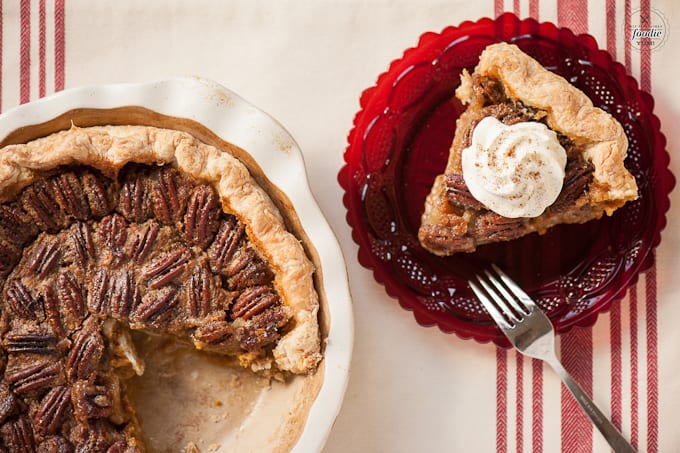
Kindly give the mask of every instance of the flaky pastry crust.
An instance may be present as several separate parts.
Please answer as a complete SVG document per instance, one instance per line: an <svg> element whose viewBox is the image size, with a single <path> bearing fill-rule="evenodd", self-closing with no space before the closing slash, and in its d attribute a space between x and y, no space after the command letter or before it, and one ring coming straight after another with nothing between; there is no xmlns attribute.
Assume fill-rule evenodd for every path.
<svg viewBox="0 0 680 453"><path fill-rule="evenodd" d="M294 373L311 371L321 359L317 315L319 304L312 277L314 268L298 239L286 230L282 216L267 193L261 188L243 164L231 155L203 142L184 132L143 126L107 126L80 128L74 126L69 130L60 132L23 144L7 146L0 151L0 202L7 200L38 177L40 173L63 165L80 164L93 167L108 175L114 175L125 165L132 162L155 165L170 165L201 181L212 185L218 191L224 211L233 214L245 224L251 243L270 265L275 274L274 284L285 306L289 308L294 320L294 327L281 338L273 351L277 369ZM240 362L255 369L270 368L272 364L243 354Z"/></svg>
<svg viewBox="0 0 680 453"><path fill-rule="evenodd" d="M637 186L634 178L623 165L629 143L622 127L609 113L594 106L588 97L562 77L546 69L538 62L521 51L517 46L505 43L489 45L482 53L479 62L474 71L475 76L486 77L500 82L510 100L517 101L537 111L548 127L570 139L579 151L582 159L593 165L593 179L588 188L587 196L578 202L580 208L585 202L592 208L587 212L565 212L545 214L527 223L530 231L544 232L549 228L560 223L580 223L599 217L604 213L610 215L626 202L637 198ZM485 100L473 90L473 76L464 70L456 96L469 107L457 120L455 134L444 175L438 175L427 198L419 232L419 238L422 245L431 252L440 255L455 253L447 243L452 238L458 238L467 235L472 213L468 210L462 213L452 208L448 203L444 178L446 174L462 174L461 155L466 136L473 127ZM477 244L485 244L485 238L476 238L465 246L465 251L473 251Z"/></svg>

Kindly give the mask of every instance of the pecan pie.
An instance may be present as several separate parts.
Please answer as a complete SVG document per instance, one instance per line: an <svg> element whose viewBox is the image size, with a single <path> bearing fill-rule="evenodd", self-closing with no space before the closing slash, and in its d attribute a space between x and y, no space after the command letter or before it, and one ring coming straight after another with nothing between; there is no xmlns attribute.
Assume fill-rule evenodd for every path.
<svg viewBox="0 0 680 453"><path fill-rule="evenodd" d="M622 127L611 115L594 106L586 95L561 77L549 71L514 45L499 43L487 47L481 55L479 63L472 74L464 70L456 96L468 107L458 119L445 172L437 177L427 198L418 236L422 246L432 253L443 256L461 252L472 252L481 244L512 240L533 232L543 233L555 225L565 223L582 223L611 214L628 201L637 198L637 183L624 166L628 143ZM487 133L487 123L495 122L502 135L510 128L523 124L539 125L565 150L556 193L536 215L503 215L508 203L500 201L496 210L471 192L471 183L477 183L473 176L463 171L465 149L472 149L478 127L487 117L484 128ZM532 171L525 175L511 174L514 183L531 183L537 172ZM492 149L480 150L482 161L474 161L474 166L483 167L479 162L492 161ZM491 177L508 169L497 162L497 168L491 171ZM510 147L502 157L514 158L514 148ZM527 142L536 149L542 147L530 138ZM548 166L541 158L531 157L541 165ZM513 193L510 198L526 194Z"/></svg>
<svg viewBox="0 0 680 453"><path fill-rule="evenodd" d="M321 359L317 319L318 299L312 278L314 270L299 240L286 229L283 218L273 202L238 159L183 132L140 126L104 126L64 131L21 145L11 145L0 150L0 365L0 451L41 452L144 452L138 421L125 393L126 378L143 372L143 364L136 356L129 329L173 336L208 351L236 358L241 365L269 375L310 372Z"/></svg>

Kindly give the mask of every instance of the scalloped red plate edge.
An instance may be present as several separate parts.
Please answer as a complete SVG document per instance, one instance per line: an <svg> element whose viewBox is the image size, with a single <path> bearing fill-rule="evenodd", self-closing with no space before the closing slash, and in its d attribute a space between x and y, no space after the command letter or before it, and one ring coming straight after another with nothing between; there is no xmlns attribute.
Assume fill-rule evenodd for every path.
<svg viewBox="0 0 680 453"><path fill-rule="evenodd" d="M472 339L479 343L493 342L500 347L510 347L510 343L497 327L495 337L482 337L463 327L468 323L461 321L461 328L445 329L436 321L431 320L424 310L399 298L385 282L382 269L375 267L366 248L361 242L358 231L356 215L350 208L350 190L352 185L348 159L356 135L359 131L358 125L377 89L399 64L406 60L410 53L451 31L486 23L493 24L499 23L516 25L527 24L538 27L545 26L553 28L556 32L565 31L573 34L569 28L557 26L550 22L539 22L532 18L520 19L512 13L505 13L494 19L485 17L475 21L466 20L455 26L448 26L438 33L429 31L421 34L416 45L405 50L400 58L394 60L388 65L388 69L377 77L375 84L362 92L359 99L360 109L354 116L352 127L347 137L347 147L343 155L345 165L338 171L337 179L344 192L342 199L347 213L345 218L352 231L352 239L358 246L357 259L362 266L372 271L374 279L384 287L388 295L397 300L400 306L411 313L418 324L424 327L437 326L441 332L448 334L452 333L464 340ZM654 151L655 159L654 166L660 184L667 188L665 195L660 198L657 211L658 228L638 269L631 277L609 300L596 310L570 324L558 329L557 334L563 334L575 327L588 328L594 325L600 314L608 312L614 303L623 300L629 288L637 284L640 274L649 270L655 263L655 250L661 242L661 233L667 224L666 214L670 207L670 193L676 185L676 180L669 168L670 156L666 148L667 141L660 129L660 120L653 112L655 102L651 95L640 88L635 78L627 74L622 64L614 60L609 53L599 48L594 37L588 34L573 35L590 49L597 52L609 60L624 77L628 84L638 95L648 111L657 144Z"/></svg>

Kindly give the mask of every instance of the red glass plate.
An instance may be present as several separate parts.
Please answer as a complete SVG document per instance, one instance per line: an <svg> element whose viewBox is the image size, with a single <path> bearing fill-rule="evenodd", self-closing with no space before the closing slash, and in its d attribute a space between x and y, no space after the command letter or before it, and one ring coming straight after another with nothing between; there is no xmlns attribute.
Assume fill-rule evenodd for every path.
<svg viewBox="0 0 680 453"><path fill-rule="evenodd" d="M592 326L598 314L625 295L626 289L637 281L638 273L650 267L669 206L668 194L676 182L668 169L669 158L650 95L638 89L637 82L588 35L574 35L570 30L530 19L521 20L509 13L492 20L487 18L447 28L440 33L424 33L416 47L409 49L379 77L375 86L363 91L344 157L346 163L337 177L345 192L343 199L354 240L359 244L358 259L405 309L412 310L416 321L423 326L437 325L441 330L483 342L491 341L506 347L508 343L471 292L467 282L473 273L495 262L516 280L549 315L559 333L575 326ZM473 70L485 46L498 41L511 42L586 93L595 105L609 112L621 122L630 141L626 164L639 185L639 200L627 204L610 217L580 225L557 226L544 235L533 234L514 241L483 246L474 253L441 258L428 253L418 244L417 233L425 199L436 175L444 171L456 120L464 108L453 96L462 69Z"/></svg>

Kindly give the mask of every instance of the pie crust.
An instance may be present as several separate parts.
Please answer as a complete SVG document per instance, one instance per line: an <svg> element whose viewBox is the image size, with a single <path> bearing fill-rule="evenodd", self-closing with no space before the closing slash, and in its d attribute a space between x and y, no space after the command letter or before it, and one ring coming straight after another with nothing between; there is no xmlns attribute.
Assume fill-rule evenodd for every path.
<svg viewBox="0 0 680 453"><path fill-rule="evenodd" d="M563 78L549 71L514 45L500 42L489 46L482 52L479 62L472 75L464 71L455 96L468 107L456 122L456 130L444 174L438 175L426 200L418 236L422 246L436 255L450 255L461 251L472 252L478 245L516 238L532 232L543 233L552 226L563 223L581 223L601 217L603 213L610 215L626 202L637 198L637 184L624 165L628 144L623 128L611 115L594 106L586 95ZM524 121L542 121L568 144L568 161L580 161L589 167L588 183L576 194L569 194L569 202L550 207L540 216L512 221L489 212L485 207L478 204L452 203L446 180L455 180L462 175L461 155L477 122L492 112L495 105L501 103L517 110ZM499 89L501 99L484 89L485 82ZM569 189L568 173L561 196ZM501 223L504 232L500 235L494 226ZM513 122L518 119L511 114Z"/></svg>
<svg viewBox="0 0 680 453"><path fill-rule="evenodd" d="M162 175L171 173L191 182L193 188L212 188L203 192L215 193L221 206L213 208L243 226L245 238L239 243L267 266L284 326L279 325L276 332L256 332L252 335L276 338L274 343L261 350L215 348L205 336L195 334L199 329L224 320L227 303L233 308L238 296L224 299L225 290L204 291L201 295L220 295L226 306L212 304L210 311L186 323L152 323L132 315L122 317L93 312L89 297L87 301L87 314L80 317L80 327L69 327L70 337L60 336L47 307L48 294L39 294L45 315L35 317L29 312L23 320L20 312L31 307L17 307L16 288L7 283L13 278L25 278L21 267L29 267L36 275L49 267L54 268L40 248L48 235L63 237L64 232L39 232L35 245L25 244L20 261L13 264L19 277L11 270L0 273L4 370L0 390L1 406L11 399L13 408L6 413L0 410L1 438L8 448L28 448L40 439L56 449L67 439L73 443L76 428L85 445L115 447L120 451L142 451L133 411L124 395L114 399L115 407L102 416L82 401L111 394L119 395L118 383L88 369L90 356L103 357L119 362L112 368L130 368L140 374L143 368L130 345L127 328L179 335L199 348L236 357L241 365L265 374L283 377L288 373L300 374L314 371L321 358L318 319L319 303L313 280L315 270L299 240L287 230L284 219L272 200L238 159L183 132L144 126L103 126L80 128L74 127L24 144L8 146L0 150L0 205L13 202L21 193L44 180L55 181L55 175L71 175L88 168L114 181L134 165ZM147 286L157 275L147 270L174 249L162 251L151 263L140 264L141 269L127 268L128 275L145 276ZM161 274L165 284L175 278L193 279L188 269L171 266ZM64 370L45 359L55 349L65 355ZM90 279L97 288L97 278L116 265L97 257L101 269ZM77 422L63 421L71 398ZM107 278L105 291L113 292L123 284ZM198 254L207 250L208 244L203 237L204 245L187 245ZM104 218L88 227L103 235ZM91 426L91 410L107 420ZM0 255L8 246L10 238L0 238ZM159 238L175 225L171 223L160 227ZM120 434L105 434L121 422ZM0 217L0 233L7 230L7 223ZM22 365L23 360L36 364L33 369ZM191 263L206 263L208 259L199 257ZM121 216L113 212L111 223ZM57 428L53 419L62 420ZM80 347L82 355L72 353ZM90 222L78 219L78 225ZM73 195L62 189L67 198Z"/></svg>

